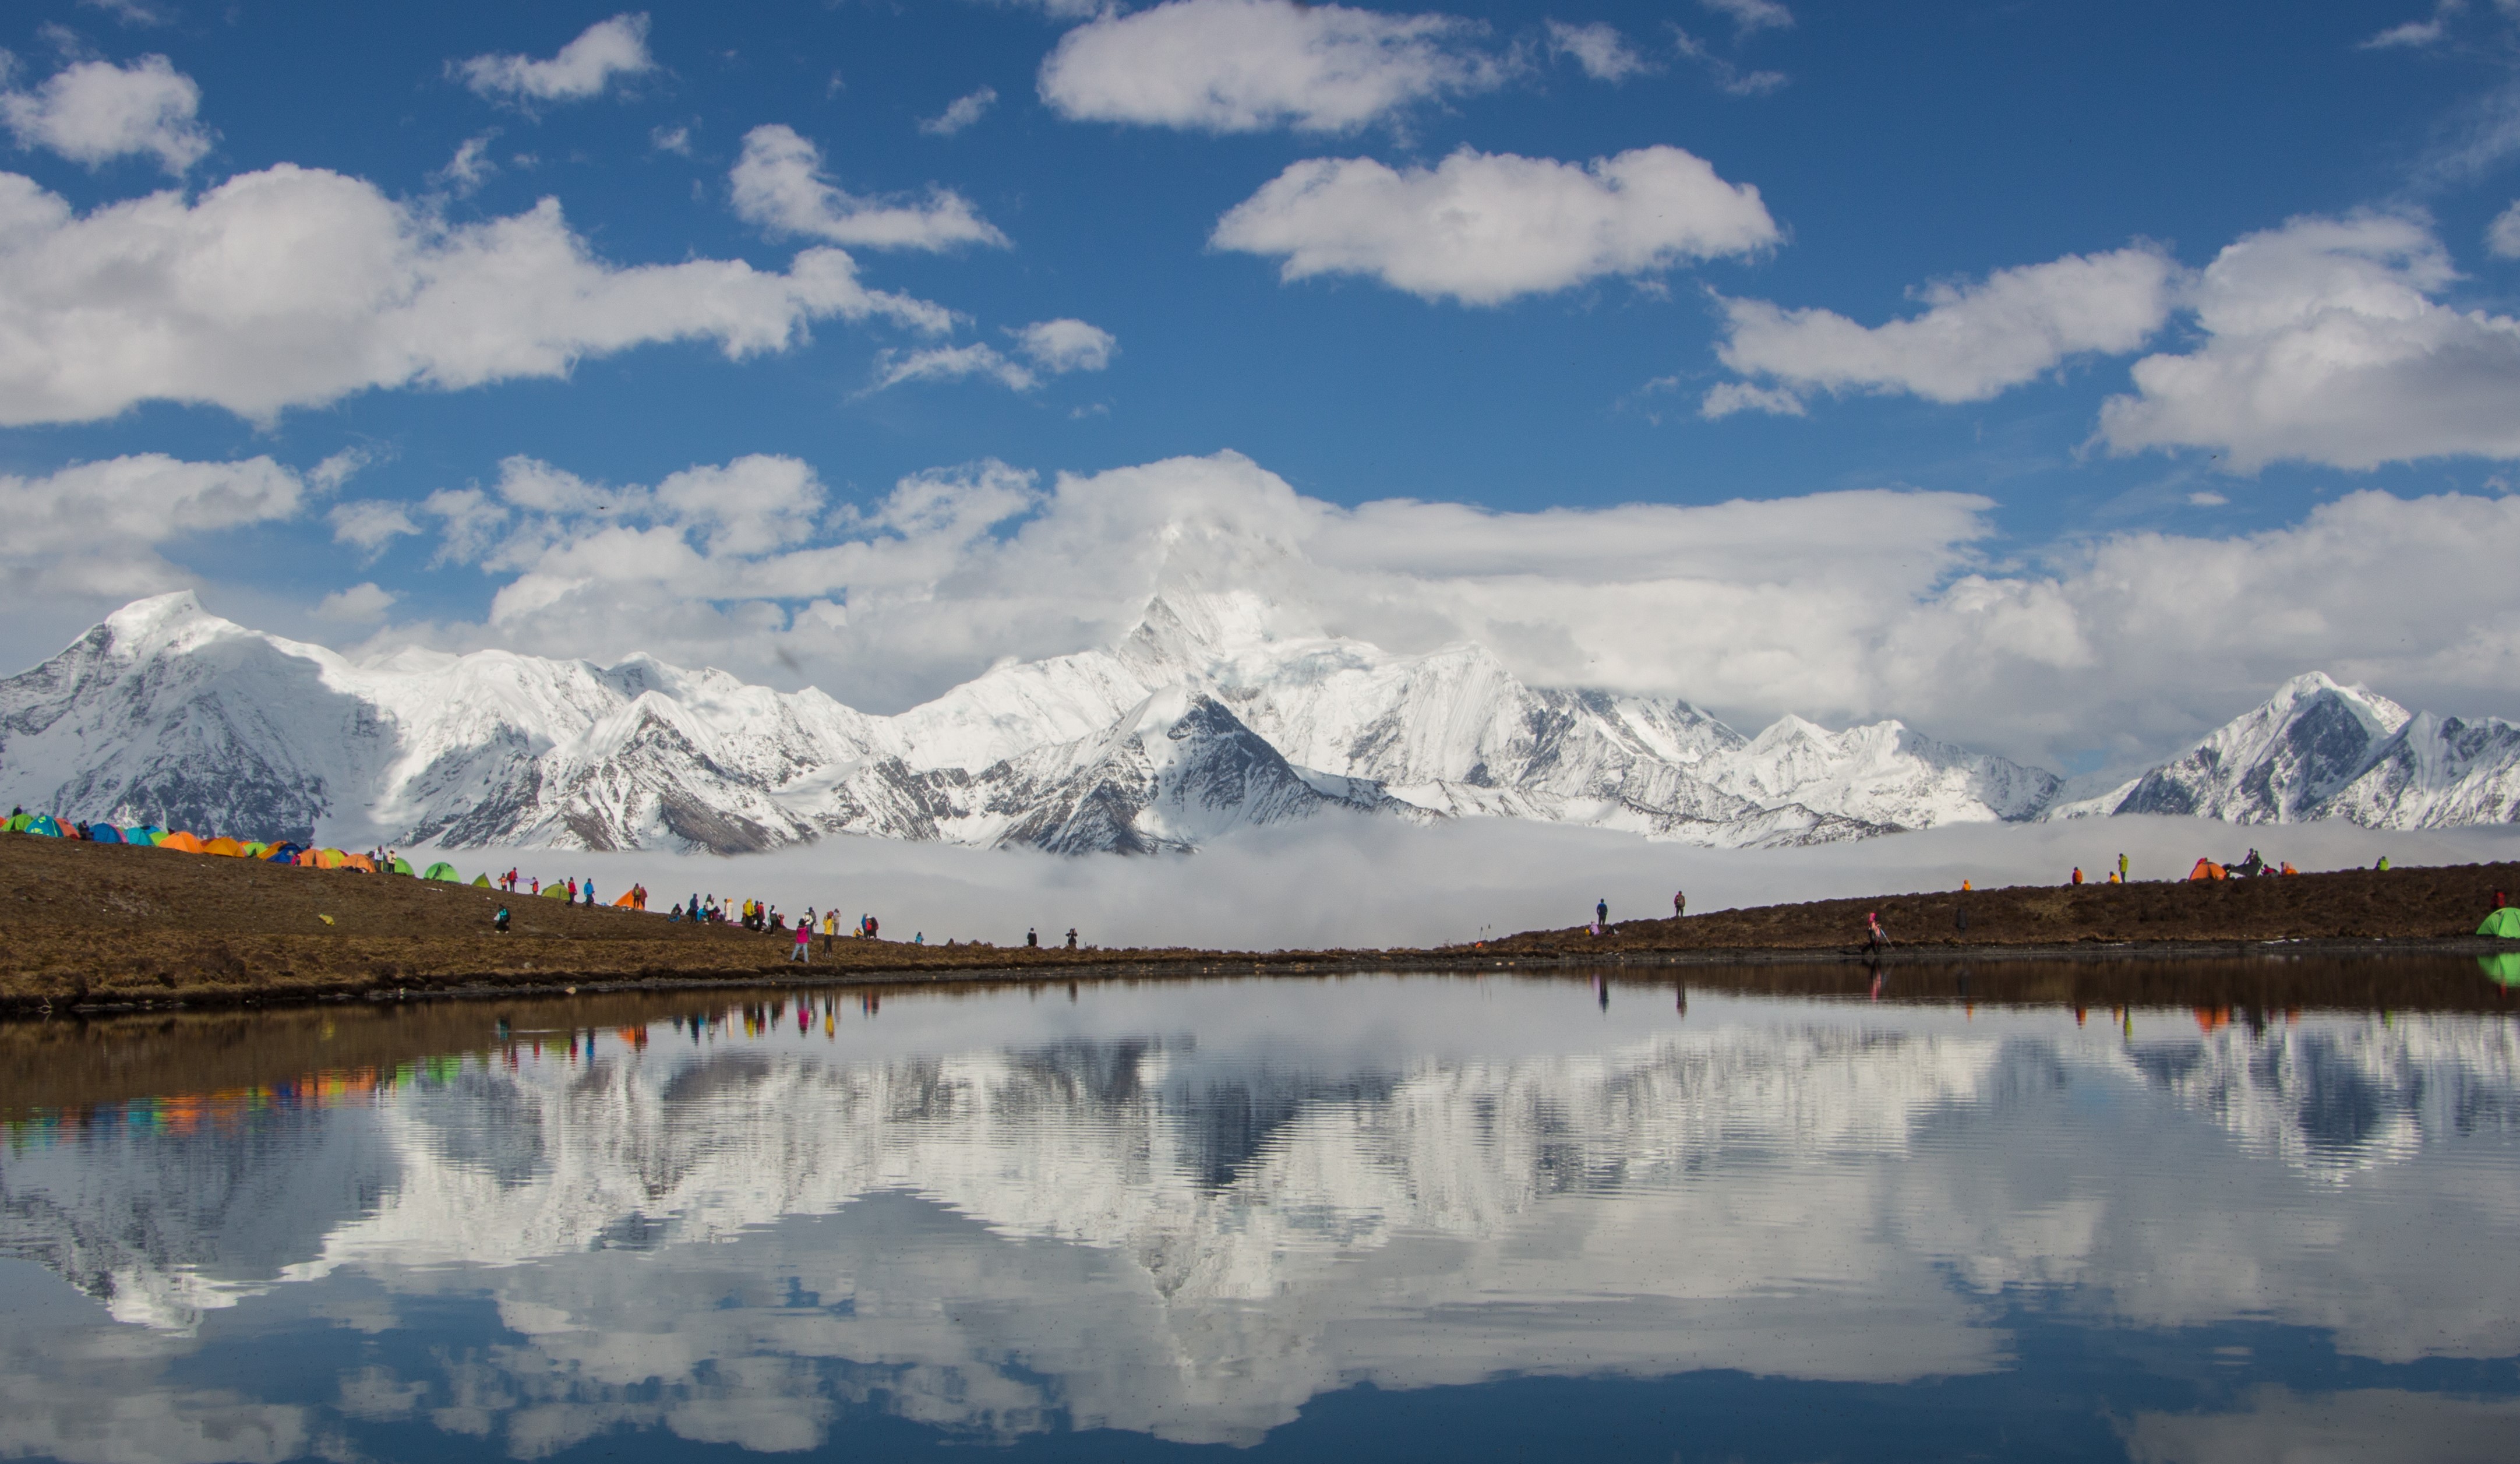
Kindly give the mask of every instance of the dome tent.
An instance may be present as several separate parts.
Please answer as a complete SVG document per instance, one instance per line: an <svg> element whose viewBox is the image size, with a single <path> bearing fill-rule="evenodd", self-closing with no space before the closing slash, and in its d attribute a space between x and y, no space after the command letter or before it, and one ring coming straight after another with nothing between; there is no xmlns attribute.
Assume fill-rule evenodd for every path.
<svg viewBox="0 0 2520 1464"><path fill-rule="evenodd" d="M461 883L460 874L451 863L440 861L429 865L422 877L428 880L454 883ZM409 873L409 865L398 857L394 862L396 873Z"/></svg>
<svg viewBox="0 0 2520 1464"><path fill-rule="evenodd" d="M113 826L107 823L90 824L89 837L91 842L102 844L120 844L124 842L121 833Z"/></svg>
<svg viewBox="0 0 2520 1464"><path fill-rule="evenodd" d="M2477 936L2508 939L2520 939L2520 906L2507 906L2491 911L2476 932Z"/></svg>
<svg viewBox="0 0 2520 1464"><path fill-rule="evenodd" d="M196 835L185 831L175 831L157 841L157 846L197 854L205 852L205 846Z"/></svg>
<svg viewBox="0 0 2520 1464"><path fill-rule="evenodd" d="M569 899L569 892L564 885L556 883L547 886L541 891L542 897Z"/></svg>
<svg viewBox="0 0 2520 1464"><path fill-rule="evenodd" d="M396 854L390 861L390 868L384 872L408 876L415 875L416 871L408 860ZM428 877L434 878L433 874Z"/></svg>
<svg viewBox="0 0 2520 1464"><path fill-rule="evenodd" d="M50 815L39 814L30 816L22 832L59 839L64 836L64 832L59 824Z"/></svg>
<svg viewBox="0 0 2520 1464"><path fill-rule="evenodd" d="M488 875L484 873L476 876L472 883L474 888L488 889L494 888Z"/></svg>
<svg viewBox="0 0 2520 1464"><path fill-rule="evenodd" d="M203 843L202 852L229 857L247 857L247 846L239 841L224 837L217 837Z"/></svg>
<svg viewBox="0 0 2520 1464"><path fill-rule="evenodd" d="M265 857L266 862L293 864L304 851L302 846L293 843L282 843L271 847Z"/></svg>

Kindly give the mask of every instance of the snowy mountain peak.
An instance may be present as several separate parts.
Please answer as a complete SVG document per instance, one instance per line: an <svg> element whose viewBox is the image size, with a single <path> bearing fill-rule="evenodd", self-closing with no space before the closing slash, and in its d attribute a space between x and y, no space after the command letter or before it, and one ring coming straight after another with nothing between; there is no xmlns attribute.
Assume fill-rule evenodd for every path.
<svg viewBox="0 0 2520 1464"><path fill-rule="evenodd" d="M635 655L609 666L491 650L459 655L410 649L360 662L231 624L183 592L129 605L48 663L0 683L0 797L72 816L348 844L758 849L843 834L1083 850L1187 849L1237 829L1339 810L1411 818L1496 816L1569 822L1721 846L1825 842L1948 823L2040 817L2060 786L2053 774L1944 743L1889 719L1835 730L1787 714L1748 738L1686 701L1527 685L1492 650L1469 640L1411 654L1328 634L1261 593L1168 586L1117 646L1006 664L896 716L867 716L811 688L792 694ZM2238 818L2348 817L2367 822L2506 818L2520 801L2520 730L2501 722L2415 716L2386 699L2314 673L2111 798L2054 812L2198 811Z"/></svg>
<svg viewBox="0 0 2520 1464"><path fill-rule="evenodd" d="M200 603L195 592L189 589L171 592L133 602L111 614L99 628L105 631L113 656L124 662L139 661L180 646L188 646L223 636L251 634L242 627L208 613Z"/></svg>
<svg viewBox="0 0 2520 1464"><path fill-rule="evenodd" d="M2057 805L2048 817L2076 817L2127 813L2198 814L2242 823L2290 823L2336 817L2383 827L2425 827L2508 819L2520 791L2520 733L2498 721L2475 723L2416 713L2363 687L2341 685L2320 671L2285 681L2268 701L2205 736L2179 756L2097 798Z"/></svg>

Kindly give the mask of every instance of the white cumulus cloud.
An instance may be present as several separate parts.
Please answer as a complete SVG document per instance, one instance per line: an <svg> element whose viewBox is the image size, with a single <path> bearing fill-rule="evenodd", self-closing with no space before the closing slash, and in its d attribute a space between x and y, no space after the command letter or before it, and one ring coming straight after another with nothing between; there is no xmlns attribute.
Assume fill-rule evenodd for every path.
<svg viewBox="0 0 2520 1464"><path fill-rule="evenodd" d="M1042 377L1105 369L1118 348L1114 336L1078 318L1059 318L1010 330L1018 353L1029 361L1028 365L985 343L938 346L904 353L888 352L878 356L873 391L908 383L951 381L976 377L994 380L1013 390L1028 391L1040 386Z"/></svg>
<svg viewBox="0 0 2520 1464"><path fill-rule="evenodd" d="M1034 372L984 343L924 348L907 352L885 352L878 356L872 389L880 390L908 383L940 382L981 377L998 382L1015 391L1029 391L1040 384Z"/></svg>
<svg viewBox="0 0 2520 1464"><path fill-rule="evenodd" d="M488 146L497 136L496 130L472 136L461 143L447 164L431 175L432 179L446 186L459 197L469 196L499 171L498 165L487 157Z"/></svg>
<svg viewBox="0 0 2520 1464"><path fill-rule="evenodd" d="M1615 82L1654 68L1630 47L1618 28L1604 22L1577 25L1552 19L1548 23L1551 52L1574 59L1585 73L1596 79Z"/></svg>
<svg viewBox="0 0 2520 1464"><path fill-rule="evenodd" d="M1705 160L1674 147L1653 146L1581 163L1458 150L1433 168L1394 169L1372 159L1318 159L1296 162L1220 219L1211 241L1214 247L1280 257L1282 280L1340 272L1371 277L1421 297L1491 305L1524 295L1558 291L1604 275L1643 275L1691 259L1750 252L1776 243L1779 233L1753 185L1726 183Z"/></svg>
<svg viewBox="0 0 2520 1464"><path fill-rule="evenodd" d="M256 420L373 388L418 385L454 389L511 378L562 376L576 360L664 340L711 340L731 358L789 347L819 319L880 316L922 330L943 330L952 317L939 306L864 287L848 254L826 247L799 252L787 273L764 273L740 260L696 259L661 265L614 266L597 257L550 199L514 216L456 226L346 175L285 164L232 178L192 203L173 191L103 206L83 216L24 176L0 172L0 425L98 420L150 398L214 405Z"/></svg>
<svg viewBox="0 0 2520 1464"><path fill-rule="evenodd" d="M484 54L451 65L451 70L476 94L521 103L584 101L601 95L616 76L638 75L654 69L647 44L650 17L640 13L618 15L591 25L549 60L538 60L519 54Z"/></svg>
<svg viewBox="0 0 2520 1464"><path fill-rule="evenodd" d="M13 654L21 665L58 650L63 639L127 600L192 584L198 577L164 557L165 547L195 536L286 520L299 514L309 486L298 473L265 456L231 462L187 462L157 452L70 465L40 476L0 475L0 520L10 526L0 537L0 654Z"/></svg>
<svg viewBox="0 0 2520 1464"><path fill-rule="evenodd" d="M100 60L70 65L31 91L0 91L0 117L22 148L48 150L94 168L122 156L154 156L168 173L182 175L209 150L211 134L196 119L202 94L195 80L175 70L166 57L152 54L121 68Z"/></svg>
<svg viewBox="0 0 2520 1464"><path fill-rule="evenodd" d="M1009 246L1011 242L959 194L933 186L923 200L914 204L884 204L848 195L824 176L822 152L788 125L766 124L747 132L741 158L730 175L737 215L775 235L818 238L840 244L888 249L943 250L965 245Z"/></svg>
<svg viewBox="0 0 2520 1464"><path fill-rule="evenodd" d="M1328 132L1362 127L1420 101L1494 88L1509 75L1509 64L1477 48L1481 25L1442 15L1394 15L1334 5L1299 5L1290 0L1171 0L1138 13L1111 11L1066 33L1041 67L1038 85L1042 100L1064 117L1224 132L1249 132L1282 127Z"/></svg>
<svg viewBox="0 0 2520 1464"><path fill-rule="evenodd" d="M2437 297L2457 278L2447 252L2424 222L2402 215L2372 213L2341 218L2304 217L2234 242L2205 269L2191 296L2200 342L2187 352L2151 354L2132 366L2134 393L2110 398L2102 407L2098 435L2115 451L2182 446L2220 450L2240 472L2286 459L2353 470L2447 455L2520 458L2520 318L2443 304Z"/></svg>
<svg viewBox="0 0 2520 1464"><path fill-rule="evenodd" d="M977 122L999 99L995 88L984 86L954 100L937 117L922 119L918 125L922 132L938 136L953 136Z"/></svg>
<svg viewBox="0 0 2520 1464"><path fill-rule="evenodd" d="M422 530L403 504L387 500L359 500L336 505L328 515L336 541L353 545L373 556L394 537L419 534Z"/></svg>
<svg viewBox="0 0 2520 1464"><path fill-rule="evenodd" d="M1054 373L1104 370L1117 348L1116 339L1109 333L1076 318L1062 318L1033 323L1015 332L1023 351L1041 368Z"/></svg>
<svg viewBox="0 0 2520 1464"><path fill-rule="evenodd" d="M1726 383L1709 393L1702 410L1710 417L1743 409L1799 410L1801 392L1869 390L1906 392L1940 402L1977 401L2035 379L2080 353L2118 354L2138 349L2162 327L2176 301L2180 271L2166 253L2138 247L1998 271L1978 283L1934 285L1918 293L1926 308L1917 315L1869 328L1825 308L1788 309L1761 300L1726 299L1720 358L1735 373L1768 384L1755 389Z"/></svg>
<svg viewBox="0 0 2520 1464"><path fill-rule="evenodd" d="M1737 32L1745 35L1765 28L1788 28L1794 24L1794 18L1788 7L1775 0L1700 0L1705 8L1724 16L1732 21Z"/></svg>
<svg viewBox="0 0 2520 1464"><path fill-rule="evenodd" d="M390 608L400 597L370 580L325 596L312 613L319 618L352 624L372 624L382 621Z"/></svg>
<svg viewBox="0 0 2520 1464"><path fill-rule="evenodd" d="M2486 243L2489 253L2498 258L2520 258L2520 201L2516 201L2491 221L2486 234Z"/></svg>

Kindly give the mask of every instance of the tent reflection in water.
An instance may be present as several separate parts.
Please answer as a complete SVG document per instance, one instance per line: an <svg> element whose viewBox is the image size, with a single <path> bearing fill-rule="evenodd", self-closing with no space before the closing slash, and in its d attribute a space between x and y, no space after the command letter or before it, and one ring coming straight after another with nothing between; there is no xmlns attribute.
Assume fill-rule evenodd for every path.
<svg viewBox="0 0 2520 1464"><path fill-rule="evenodd" d="M2478 957L2478 964L2484 974L2498 984L2508 987L2520 987L2520 953L2502 953Z"/></svg>

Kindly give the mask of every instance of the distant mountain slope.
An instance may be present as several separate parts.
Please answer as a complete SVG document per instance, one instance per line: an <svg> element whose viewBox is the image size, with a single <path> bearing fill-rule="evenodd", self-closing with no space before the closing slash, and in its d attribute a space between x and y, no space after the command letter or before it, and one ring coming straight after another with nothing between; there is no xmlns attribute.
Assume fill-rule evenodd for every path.
<svg viewBox="0 0 2520 1464"><path fill-rule="evenodd" d="M1941 823L2033 817L2057 787L2053 775L1928 739L1891 721L1832 733L1792 717L1748 740L1688 703L1525 686L1483 647L1462 644L1403 656L1349 638L1278 628L1275 608L1254 596L1174 593L1155 598L1135 630L1111 648L997 667L905 713L868 716L814 689L788 694L639 657L609 667L491 651L459 656L412 650L361 661L233 625L181 592L128 605L45 664L0 683L0 797L72 816L348 844L755 850L844 834L1084 852L1184 850L1238 828L1337 813L1417 820L1486 815L1571 822L1723 847L1834 842Z"/></svg>
<svg viewBox="0 0 2520 1464"><path fill-rule="evenodd" d="M2048 817L2077 817L2130 813L2194 814L2239 823L2293 823L2339 818L2373 828L2419 829L2512 821L2520 811L2520 727L2493 718L2471 721L2413 712L2364 688L2343 686L2316 671L2288 681L2269 702L2218 729L2181 755L2097 798L2057 804Z"/></svg>

